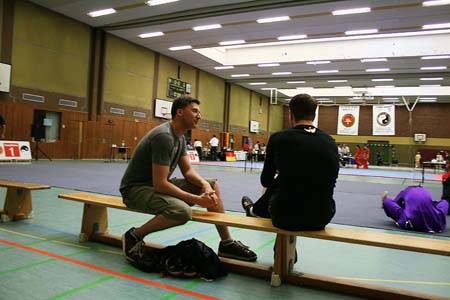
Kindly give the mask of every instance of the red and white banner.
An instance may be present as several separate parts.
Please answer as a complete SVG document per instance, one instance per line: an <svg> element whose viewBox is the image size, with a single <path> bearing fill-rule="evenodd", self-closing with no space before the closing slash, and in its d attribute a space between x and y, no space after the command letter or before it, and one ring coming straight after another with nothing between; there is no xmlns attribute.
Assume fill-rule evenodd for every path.
<svg viewBox="0 0 450 300"><path fill-rule="evenodd" d="M339 135L358 135L359 117L359 113L360 107L355 105L351 106L351 105L345 106L347 105L340 105L339 108L338 120L337 133Z"/></svg>
<svg viewBox="0 0 450 300"><path fill-rule="evenodd" d="M395 105L374 105L372 109L373 109L373 135L395 135Z"/></svg>
<svg viewBox="0 0 450 300"><path fill-rule="evenodd" d="M30 145L28 141L10 141L0 140L0 161L21 160L32 160Z"/></svg>

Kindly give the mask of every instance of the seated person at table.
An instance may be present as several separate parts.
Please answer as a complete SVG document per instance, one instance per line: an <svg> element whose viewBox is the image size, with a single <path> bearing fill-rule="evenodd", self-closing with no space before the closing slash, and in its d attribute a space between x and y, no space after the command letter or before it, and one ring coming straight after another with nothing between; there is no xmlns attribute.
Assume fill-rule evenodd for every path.
<svg viewBox="0 0 450 300"><path fill-rule="evenodd" d="M437 202L433 202L432 197L428 190L420 186L410 186L399 193L395 199L387 197L387 192L385 191L382 196L382 206L387 216L393 219L400 228L404 229L431 233L440 232L444 230L446 226L446 218L449 208L449 204L445 199Z"/></svg>
<svg viewBox="0 0 450 300"><path fill-rule="evenodd" d="M333 198L334 189L339 169L339 157L336 143L328 134L313 126L317 104L314 98L306 94L300 94L292 98L289 104L290 111L289 116L293 127L273 134L269 139L266 150L266 158L261 176L261 184L268 189L261 198L253 204L250 198L243 196L242 205L248 216L257 216L271 219L274 226L288 230L321 230L329 223L335 213L335 202Z"/></svg>

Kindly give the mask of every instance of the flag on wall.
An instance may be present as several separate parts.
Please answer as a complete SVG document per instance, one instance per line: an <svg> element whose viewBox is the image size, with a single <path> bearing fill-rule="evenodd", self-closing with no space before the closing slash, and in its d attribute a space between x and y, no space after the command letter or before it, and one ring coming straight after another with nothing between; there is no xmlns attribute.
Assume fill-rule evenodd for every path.
<svg viewBox="0 0 450 300"><path fill-rule="evenodd" d="M318 126L319 109L319 106L317 106L315 113L315 119L313 121L313 126L317 128Z"/></svg>
<svg viewBox="0 0 450 300"><path fill-rule="evenodd" d="M373 111L373 135L395 135L395 105L374 105L372 109Z"/></svg>
<svg viewBox="0 0 450 300"><path fill-rule="evenodd" d="M358 135L359 115L360 106L352 106L340 105L339 108L338 120L337 133L339 135Z"/></svg>

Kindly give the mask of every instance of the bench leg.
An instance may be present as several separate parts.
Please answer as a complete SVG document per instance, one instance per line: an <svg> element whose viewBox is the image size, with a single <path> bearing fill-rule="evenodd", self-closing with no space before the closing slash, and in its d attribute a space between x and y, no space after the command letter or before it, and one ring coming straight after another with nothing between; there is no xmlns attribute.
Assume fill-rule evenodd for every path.
<svg viewBox="0 0 450 300"><path fill-rule="evenodd" d="M277 234L275 245L274 265L271 280L271 285L276 287L281 285L282 278L288 274L293 270L295 259L296 236L290 236L279 234Z"/></svg>
<svg viewBox="0 0 450 300"><path fill-rule="evenodd" d="M8 187L4 205L4 209L1 214L1 218L4 222L12 220L16 220L30 218L32 217L32 210L31 191L27 189L20 188L16 188Z"/></svg>
<svg viewBox="0 0 450 300"><path fill-rule="evenodd" d="M84 204L82 222L80 237L79 238L80 242L84 242L90 240L93 235L101 233L106 233L108 228L108 223L107 208L105 207L96 206L88 204Z"/></svg>

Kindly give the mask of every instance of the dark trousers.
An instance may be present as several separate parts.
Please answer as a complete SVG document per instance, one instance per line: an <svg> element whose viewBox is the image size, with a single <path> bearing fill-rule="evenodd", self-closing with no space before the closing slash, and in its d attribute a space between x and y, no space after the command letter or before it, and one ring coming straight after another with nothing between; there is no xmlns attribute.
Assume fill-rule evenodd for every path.
<svg viewBox="0 0 450 300"><path fill-rule="evenodd" d="M210 150L211 158L214 161L218 160L217 159L217 148L218 147L212 146Z"/></svg>
<svg viewBox="0 0 450 300"><path fill-rule="evenodd" d="M265 192L254 204L253 209L253 213L260 217L265 218L271 218L270 207L271 205L272 189L268 188Z"/></svg>

